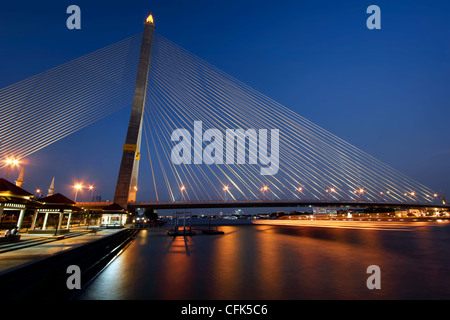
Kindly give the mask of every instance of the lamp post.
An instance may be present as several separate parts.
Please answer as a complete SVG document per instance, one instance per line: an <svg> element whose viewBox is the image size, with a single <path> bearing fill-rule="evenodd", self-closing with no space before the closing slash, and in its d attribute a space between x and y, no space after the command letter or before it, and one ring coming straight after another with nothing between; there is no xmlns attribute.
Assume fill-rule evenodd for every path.
<svg viewBox="0 0 450 320"><path fill-rule="evenodd" d="M330 200L332 200L332 198L336 199L337 201L337 198L332 194L335 192L335 188L333 187L332 187L328 190L330 190L330 198L331 196Z"/></svg>
<svg viewBox="0 0 450 320"><path fill-rule="evenodd" d="M226 197L227 191L228 193L229 187L228 186L224 186L223 188L224 194L224 201L227 201Z"/></svg>
<svg viewBox="0 0 450 320"><path fill-rule="evenodd" d="M91 192L91 200L89 201L93 202L93 193L94 187L95 186L91 185L90 184L89 189Z"/></svg>
<svg viewBox="0 0 450 320"><path fill-rule="evenodd" d="M297 188L298 194L298 198L301 199L300 194L300 192L301 194L303 189L301 186Z"/></svg>
<svg viewBox="0 0 450 320"><path fill-rule="evenodd" d="M411 196L413 200L413 202L416 202L417 200L416 196L415 198L416 194L415 191L412 191L411 194Z"/></svg>
<svg viewBox="0 0 450 320"><path fill-rule="evenodd" d="M8 168L6 178L6 180L8 180L9 174L12 166L17 166L19 163L20 162L16 159L12 158L8 158L7 160L6 158L6 164L8 164Z"/></svg>
<svg viewBox="0 0 450 320"><path fill-rule="evenodd" d="M183 184L180 188L182 199L185 200L184 193L185 190L186 192L186 189L184 185Z"/></svg>
<svg viewBox="0 0 450 320"><path fill-rule="evenodd" d="M75 186L74 184L75 191L75 195L74 202L76 202L78 191L80 191L82 189L82 185L80 184L76 184Z"/></svg>
<svg viewBox="0 0 450 320"><path fill-rule="evenodd" d="M265 192L269 189L268 186L264 186L261 188L262 193L263 193L265 199L266 195Z"/></svg>
<svg viewBox="0 0 450 320"><path fill-rule="evenodd" d="M361 188L359 190L359 198L361 202L361 197L364 192L364 190L365 189Z"/></svg>

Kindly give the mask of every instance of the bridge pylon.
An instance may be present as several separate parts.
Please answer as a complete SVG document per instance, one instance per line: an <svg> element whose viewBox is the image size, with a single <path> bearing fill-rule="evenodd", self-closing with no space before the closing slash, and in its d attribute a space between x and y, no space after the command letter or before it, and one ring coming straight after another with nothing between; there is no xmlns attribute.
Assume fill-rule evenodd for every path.
<svg viewBox="0 0 450 320"><path fill-rule="evenodd" d="M134 95L130 119L125 142L123 149L123 153L115 191L114 202L126 208L128 203L136 202L137 185L140 155L140 150L142 130L142 122L143 118L150 60L152 43L155 26L151 14L144 23L144 29L143 33Z"/></svg>

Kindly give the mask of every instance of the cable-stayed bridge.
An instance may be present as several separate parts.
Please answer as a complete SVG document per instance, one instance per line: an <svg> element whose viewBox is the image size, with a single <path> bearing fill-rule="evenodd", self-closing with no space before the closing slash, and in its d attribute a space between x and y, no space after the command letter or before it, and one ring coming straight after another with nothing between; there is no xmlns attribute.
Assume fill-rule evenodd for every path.
<svg viewBox="0 0 450 320"><path fill-rule="evenodd" d="M131 115L114 201L124 206L161 208L198 207L338 205L446 206L442 198L433 190L380 161L222 71L155 32L152 20L144 23L144 32L128 38L7 87L0 89L0 156L4 159L11 158L22 159L69 135L106 117L117 111L131 106ZM139 163L148 160L150 172L139 172L139 178L147 174L151 179L151 193L141 196L147 201L137 201Z"/></svg>

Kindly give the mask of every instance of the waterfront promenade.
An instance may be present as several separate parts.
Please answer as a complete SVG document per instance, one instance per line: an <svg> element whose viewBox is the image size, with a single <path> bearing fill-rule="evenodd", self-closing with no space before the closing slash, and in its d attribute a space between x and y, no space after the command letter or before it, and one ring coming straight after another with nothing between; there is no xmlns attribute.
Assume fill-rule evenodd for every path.
<svg viewBox="0 0 450 320"><path fill-rule="evenodd" d="M58 236L38 234L31 235L26 233L21 233L21 238L19 242L11 243L4 243L0 244L0 275L13 270L23 265L30 264L60 253L83 245L116 233L120 229L99 229L97 232L93 233L85 227L71 228L71 232L63 236L59 235Z"/></svg>

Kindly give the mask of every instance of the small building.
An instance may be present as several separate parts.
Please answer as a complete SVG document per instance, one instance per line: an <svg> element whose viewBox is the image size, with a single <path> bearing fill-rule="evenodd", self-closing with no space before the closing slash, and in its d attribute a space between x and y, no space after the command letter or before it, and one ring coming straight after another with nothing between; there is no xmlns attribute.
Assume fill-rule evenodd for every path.
<svg viewBox="0 0 450 320"><path fill-rule="evenodd" d="M66 233L70 231L70 223L72 214L83 211L80 207L75 206L75 202L61 194L57 192L57 194L52 195L42 198L38 200L41 204L37 209L33 218L33 222L31 228L30 233L49 233L53 232L62 233ZM47 227L48 218L50 214L58 214L59 218L58 223L55 230L48 230ZM43 222L41 229L35 229L37 219L39 214L45 214ZM62 223L64 215L68 215L67 223L64 230L62 228Z"/></svg>
<svg viewBox="0 0 450 320"><path fill-rule="evenodd" d="M127 219L127 214L128 214L127 210L118 204L114 203L103 208L102 209L102 214L101 223L100 227L113 228L121 228L125 226Z"/></svg>
<svg viewBox="0 0 450 320"><path fill-rule="evenodd" d="M0 178L0 221L5 211L15 211L19 213L16 226L20 230L26 210L29 209L33 210L41 204L33 200L33 194L32 194L3 178Z"/></svg>

